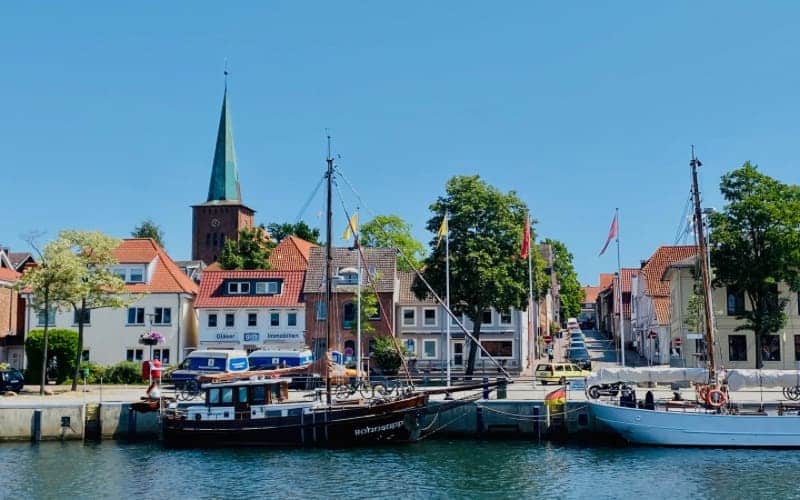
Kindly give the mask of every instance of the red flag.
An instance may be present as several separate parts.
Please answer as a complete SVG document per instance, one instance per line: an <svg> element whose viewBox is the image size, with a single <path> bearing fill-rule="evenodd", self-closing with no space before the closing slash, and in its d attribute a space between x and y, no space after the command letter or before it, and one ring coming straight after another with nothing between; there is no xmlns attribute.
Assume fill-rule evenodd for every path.
<svg viewBox="0 0 800 500"><path fill-rule="evenodd" d="M608 235L607 239L599 255L602 256L606 250L610 242L614 239L618 237L618 224L617 213L615 213Z"/></svg>
<svg viewBox="0 0 800 500"><path fill-rule="evenodd" d="M530 250L530 238L531 240L530 224L528 218L526 217L525 225L523 234L523 238L521 248L520 255L523 259L527 258Z"/></svg>

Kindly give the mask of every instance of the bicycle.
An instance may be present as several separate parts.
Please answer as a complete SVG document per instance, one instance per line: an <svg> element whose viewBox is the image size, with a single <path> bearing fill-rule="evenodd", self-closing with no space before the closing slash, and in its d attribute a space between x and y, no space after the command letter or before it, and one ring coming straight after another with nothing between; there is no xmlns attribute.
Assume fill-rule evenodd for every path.
<svg viewBox="0 0 800 500"><path fill-rule="evenodd" d="M376 397L384 397L391 394L392 389L387 388L387 386L381 383L372 384L368 381L357 380L355 384L340 384L335 387L334 394L337 400L347 399L357 392L365 399L372 399Z"/></svg>
<svg viewBox="0 0 800 500"><path fill-rule="evenodd" d="M782 391L785 398L791 400L796 401L800 400L800 386L796 386L792 387L784 387Z"/></svg>

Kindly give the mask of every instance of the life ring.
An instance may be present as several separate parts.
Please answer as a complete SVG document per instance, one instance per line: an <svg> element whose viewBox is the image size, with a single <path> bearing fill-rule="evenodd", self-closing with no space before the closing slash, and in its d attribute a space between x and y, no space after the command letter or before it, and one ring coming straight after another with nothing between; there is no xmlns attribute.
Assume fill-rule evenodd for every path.
<svg viewBox="0 0 800 500"><path fill-rule="evenodd" d="M698 401L705 401L707 402L709 390L709 386L705 385L697 385L696 387L697 397Z"/></svg>
<svg viewBox="0 0 800 500"><path fill-rule="evenodd" d="M717 388L709 390L706 397L706 402L710 407L715 408L720 408L724 406L727 402L727 397L725 393L721 390Z"/></svg>

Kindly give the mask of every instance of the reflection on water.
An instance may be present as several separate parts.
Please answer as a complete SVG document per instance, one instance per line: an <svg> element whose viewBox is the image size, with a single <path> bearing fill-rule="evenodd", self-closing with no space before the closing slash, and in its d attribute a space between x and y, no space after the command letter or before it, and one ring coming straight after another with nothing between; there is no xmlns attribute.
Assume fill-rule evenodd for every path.
<svg viewBox="0 0 800 500"><path fill-rule="evenodd" d="M279 450L257 449L214 450L163 450L157 443L129 444L106 442L99 444L45 443L35 446L26 443L0 444L0 498L126 498L143 493L145 498L339 498L343 497L398 498L628 498L632 497L717 498L798 497L800 489L796 473L800 470L800 453L793 451L672 449L667 448L562 446L521 441L484 442L467 440L451 441L437 440L407 446L348 450Z"/></svg>

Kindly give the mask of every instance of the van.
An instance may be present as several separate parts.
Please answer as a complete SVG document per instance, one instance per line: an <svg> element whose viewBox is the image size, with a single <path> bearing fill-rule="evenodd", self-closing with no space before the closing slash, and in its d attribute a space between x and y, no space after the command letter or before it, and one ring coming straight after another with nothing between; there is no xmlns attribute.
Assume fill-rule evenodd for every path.
<svg viewBox="0 0 800 500"><path fill-rule="evenodd" d="M557 383L562 384L571 379L581 379L589 376L592 372L583 370L578 366L572 363L555 362L551 363L544 362L537 365L535 372L535 380L540 382L543 386L549 383Z"/></svg>
<svg viewBox="0 0 800 500"><path fill-rule="evenodd" d="M309 365L313 360L313 356L311 350L307 349L298 349L294 350L255 350L248 355L250 370L268 370L286 367L295 367Z"/></svg>
<svg viewBox="0 0 800 500"><path fill-rule="evenodd" d="M195 350L189 354L171 375L171 379L178 389L185 387L189 380L196 381L197 376L222 373L241 372L249 370L249 364L247 352L239 350L219 350L209 349L207 350Z"/></svg>
<svg viewBox="0 0 800 500"><path fill-rule="evenodd" d="M573 317L567 319L567 327L569 330L576 329L580 330L580 325L577 319Z"/></svg>

